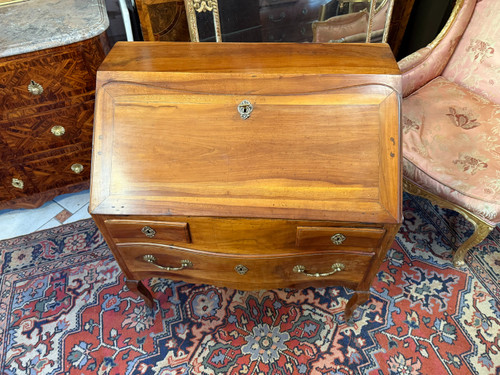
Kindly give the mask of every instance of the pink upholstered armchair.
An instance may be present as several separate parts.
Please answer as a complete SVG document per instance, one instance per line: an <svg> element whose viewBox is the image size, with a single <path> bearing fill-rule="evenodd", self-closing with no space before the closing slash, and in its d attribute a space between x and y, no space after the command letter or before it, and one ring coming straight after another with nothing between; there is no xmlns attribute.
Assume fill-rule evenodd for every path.
<svg viewBox="0 0 500 375"><path fill-rule="evenodd" d="M458 248L453 257L454 266L463 266L466 251L484 240L500 221L500 0L457 0L452 16L439 36L430 44L399 62L403 77L403 103L402 107L404 188L410 193L420 195L443 207L452 209L464 215L475 227L475 233Z"/></svg>

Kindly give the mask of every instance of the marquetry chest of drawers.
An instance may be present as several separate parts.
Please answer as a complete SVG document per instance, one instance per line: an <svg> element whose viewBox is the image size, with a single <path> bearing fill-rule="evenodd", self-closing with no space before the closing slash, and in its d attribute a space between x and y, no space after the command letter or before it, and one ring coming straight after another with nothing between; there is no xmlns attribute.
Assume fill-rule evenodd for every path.
<svg viewBox="0 0 500 375"><path fill-rule="evenodd" d="M80 190L89 186L95 87L95 74L106 53L109 48L104 34L86 40L66 45L0 58L0 168L0 209L9 208L29 208L36 207L60 194Z"/></svg>
<svg viewBox="0 0 500 375"><path fill-rule="evenodd" d="M346 306L346 318L350 317L355 307L368 299L370 285L401 223L400 134L399 130L400 78L398 67L387 45L179 43L117 43L98 70L91 184L90 211L127 278L127 285L152 305L152 295L140 280L152 277L162 277L247 290L335 285L343 285L356 291Z"/></svg>

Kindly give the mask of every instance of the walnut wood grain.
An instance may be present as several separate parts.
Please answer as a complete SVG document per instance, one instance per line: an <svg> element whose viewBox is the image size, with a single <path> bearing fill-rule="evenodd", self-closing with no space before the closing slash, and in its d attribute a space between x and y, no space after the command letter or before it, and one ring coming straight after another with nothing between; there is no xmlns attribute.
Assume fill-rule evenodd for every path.
<svg viewBox="0 0 500 375"><path fill-rule="evenodd" d="M146 242L159 244L185 246L189 242L189 247L195 250L224 253L243 254L256 254L265 255L271 252L292 255L304 254L308 252L320 250L341 251L347 250L364 253L376 251L385 232L384 227L367 224L355 223L356 227L350 227L345 223L341 222L240 218L232 218L161 216L125 216L99 215L111 237L113 243L119 244L128 243L142 243ZM344 246L333 246L330 240L331 233L345 233L349 238ZM304 239L313 243L297 243L297 234L309 229L314 232L312 236L306 234ZM140 231L145 224L156 230L157 234L151 238L147 237ZM318 245L318 232L322 227L324 231L322 240L328 240L332 246ZM189 227L189 233L185 232ZM324 233L330 234L325 237Z"/></svg>
<svg viewBox="0 0 500 375"><path fill-rule="evenodd" d="M319 249L342 250L346 250L363 249L364 251L376 249L379 245L384 234L385 230L381 228L340 227L315 227L311 226L307 227L298 226L297 231L296 246L302 249ZM336 244L332 238L337 235L342 235L341 240Z"/></svg>
<svg viewBox="0 0 500 375"><path fill-rule="evenodd" d="M117 43L98 71L93 151L90 211L127 278L136 281L154 276L246 289L344 285L357 293L347 306L346 318L350 317L354 308L368 299L369 288L401 223L400 74L388 45L254 44ZM190 244L178 237L142 238L138 231L145 222L181 223L189 228ZM246 99L254 108L245 120L237 108ZM336 232L347 236L344 244L334 245L330 239ZM344 270L332 272L332 264L344 263ZM304 266L304 272L293 272L296 265ZM181 266L183 260L190 260L189 267Z"/></svg>
<svg viewBox="0 0 500 375"><path fill-rule="evenodd" d="M363 45L341 49L329 45L277 46L266 44L230 44L214 48L203 44L159 44L118 44L104 62L98 75L98 108L112 106L97 117L95 122L94 171L101 184L93 192L91 208L94 213L156 214L235 217L243 216L300 219L312 219L394 223L400 221L399 198L392 192L400 190L398 112L391 110L399 104L397 66L385 58L390 48L376 45L370 48ZM242 100L253 102L254 109L248 120L242 120L236 109ZM189 168L183 163L158 163L159 160L189 160ZM157 139L169 139L168 147L156 147ZM363 54L381 56L370 65ZM116 160L111 167L110 160L100 157L111 152ZM286 56L295 52L298 57L279 64ZM148 196L146 201L133 200L131 196ZM143 149L155 149L155 153L144 154ZM140 158L126 158L130 154L141 154ZM275 136L278 121L280 137ZM242 68L252 73L242 75ZM245 62L244 68L234 61ZM182 66L186 73L177 74ZM126 68L126 75L119 75Z"/></svg>
<svg viewBox="0 0 500 375"><path fill-rule="evenodd" d="M256 255L241 255L214 253L206 251L198 251L187 248L176 248L172 246L153 244L119 244L118 248L134 279L138 280L151 277L162 277L190 282L205 283L234 288L241 290L253 290L279 288L285 287L298 289L311 286L343 285L355 289L362 280L372 258L372 254L319 252L300 255L284 255L280 254ZM308 273L326 273L331 271L331 266L335 263L342 263L346 268L329 276L317 278L298 273L293 270L296 265L303 265ZM143 260L143 255L154 255L158 265L174 267L178 267L184 259L191 261L193 266L177 271L165 271ZM235 269L240 264L249 269L245 274L239 274Z"/></svg>
<svg viewBox="0 0 500 375"><path fill-rule="evenodd" d="M171 243L191 243L189 228L187 222L179 222L173 221L169 222L156 220L149 220L139 219L135 220L127 219L107 219L105 223L116 242L125 241L145 241ZM149 228L150 233L143 228Z"/></svg>
<svg viewBox="0 0 500 375"><path fill-rule="evenodd" d="M399 69L390 49L385 44L329 44L313 43L309 44L287 43L186 43L126 42L117 42L99 69L99 79L102 84L115 74L112 72L131 72L131 81L144 82L159 76L163 72L203 73L208 78L207 73L252 74L256 77L262 74L307 74L311 75L330 74L342 74L399 75ZM390 77L378 77L377 83L388 82ZM394 77L394 86L397 90L399 79ZM137 76L141 76L140 81L133 80ZM153 72L151 77L143 72ZM366 80L370 77L362 77Z"/></svg>

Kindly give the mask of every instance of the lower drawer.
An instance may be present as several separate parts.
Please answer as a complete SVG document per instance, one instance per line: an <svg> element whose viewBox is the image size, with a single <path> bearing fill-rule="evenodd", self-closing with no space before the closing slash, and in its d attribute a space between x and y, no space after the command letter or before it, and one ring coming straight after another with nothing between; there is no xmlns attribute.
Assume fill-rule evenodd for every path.
<svg viewBox="0 0 500 375"><path fill-rule="evenodd" d="M72 144L83 143L91 143L92 139L94 104L93 100L81 104L40 113L34 116L17 119L9 122L0 122L0 138L5 147L0 148L0 159L5 160L20 159L25 156L37 153L43 153L52 149L61 148Z"/></svg>
<svg viewBox="0 0 500 375"><path fill-rule="evenodd" d="M26 174L21 166L8 166L6 167L0 166L0 201L7 201L33 194L38 191Z"/></svg>
<svg viewBox="0 0 500 375"><path fill-rule="evenodd" d="M224 286L242 290L250 290L284 288L303 288L309 286L334 285L344 285L351 288L356 287L363 279L371 264L372 255L346 252L320 252L301 255L287 253L264 255L227 254L196 250L175 246L147 244L117 245L119 254L127 268L130 275L137 280L153 277L163 277L190 282Z"/></svg>
<svg viewBox="0 0 500 375"><path fill-rule="evenodd" d="M63 149L53 149L53 156L48 156L40 159L30 160L25 159L23 162L23 169L32 184L36 186L39 192L43 192L52 189L59 188L89 180L90 174L91 149L90 144L81 145L80 144L67 147Z"/></svg>

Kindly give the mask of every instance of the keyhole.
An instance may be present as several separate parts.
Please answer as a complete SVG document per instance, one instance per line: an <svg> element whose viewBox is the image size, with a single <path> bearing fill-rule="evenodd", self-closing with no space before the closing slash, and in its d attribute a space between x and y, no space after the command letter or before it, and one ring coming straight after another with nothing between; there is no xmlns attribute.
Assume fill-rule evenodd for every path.
<svg viewBox="0 0 500 375"><path fill-rule="evenodd" d="M243 100L238 106L238 111L242 119L246 119L250 117L250 113L252 112L253 108L252 104L247 100Z"/></svg>

